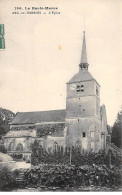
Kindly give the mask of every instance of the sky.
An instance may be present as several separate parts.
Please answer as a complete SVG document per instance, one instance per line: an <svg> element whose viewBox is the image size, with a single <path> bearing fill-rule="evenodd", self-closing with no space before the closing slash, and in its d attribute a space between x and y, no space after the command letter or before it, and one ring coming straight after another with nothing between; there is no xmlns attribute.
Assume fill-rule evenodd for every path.
<svg viewBox="0 0 122 195"><path fill-rule="evenodd" d="M4 51L0 51L0 107L8 109L14 112L38 111L47 110L65 109L66 105L66 84L79 70L79 66L81 55L83 32L85 29L86 33L86 39L87 55L89 66L89 71L101 86L100 92L101 104L105 104L106 108L108 125L112 125L115 121L116 117L121 108L122 102L122 89L121 85L122 81L122 57L121 53L122 49L121 42L122 44L122 25L120 20L122 11L122 0L70 0L70 4L68 0L17 0L0 0L0 23L5 24L5 36L6 48ZM40 14L11 14L15 11L15 7L21 7L26 12L25 7L58 7L57 11L61 14L48 14L48 12Z"/></svg>

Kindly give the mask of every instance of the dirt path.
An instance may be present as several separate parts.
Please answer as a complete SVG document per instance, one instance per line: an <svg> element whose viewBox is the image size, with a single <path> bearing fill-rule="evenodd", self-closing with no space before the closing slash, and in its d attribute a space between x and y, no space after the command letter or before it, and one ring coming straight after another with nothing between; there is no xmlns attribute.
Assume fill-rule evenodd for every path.
<svg viewBox="0 0 122 195"><path fill-rule="evenodd" d="M16 192L47 192L45 191L50 192L48 191L52 192L50 191L54 192L52 191L56 192L59 192L64 191L62 192L68 191L72 192L89 191L89 192L94 191L101 192L102 190L102 192L117 191L122 191L122 188L116 189L118 188L114 189L105 187L99 187L101 186L95 187L97 186L92 186L84 187L86 186L82 187L83 186L76 188L70 187L72 188L68 188L68 187L62 190L63 189L57 188L53 188L53 187L49 189L50 188L46 188L44 189L38 188L37 189L35 188L18 189L13 191Z"/></svg>
<svg viewBox="0 0 122 195"><path fill-rule="evenodd" d="M22 162L16 162L14 167L13 170L16 169L22 169L20 168L24 169L28 169L31 168L31 164L30 163Z"/></svg>

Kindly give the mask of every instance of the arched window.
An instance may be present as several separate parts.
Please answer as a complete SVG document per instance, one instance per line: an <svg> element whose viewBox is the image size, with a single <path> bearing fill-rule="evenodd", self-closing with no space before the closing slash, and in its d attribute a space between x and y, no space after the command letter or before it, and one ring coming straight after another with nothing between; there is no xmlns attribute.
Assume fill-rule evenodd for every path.
<svg viewBox="0 0 122 195"><path fill-rule="evenodd" d="M86 138L86 133L84 131L82 134L83 139L85 136Z"/></svg>
<svg viewBox="0 0 122 195"><path fill-rule="evenodd" d="M15 143L11 142L8 147L8 151L13 151L14 149L14 144Z"/></svg>
<svg viewBox="0 0 122 195"><path fill-rule="evenodd" d="M54 151L57 152L58 150L58 146L57 142L54 142Z"/></svg>
<svg viewBox="0 0 122 195"><path fill-rule="evenodd" d="M80 92L80 87L81 86L77 85L77 92Z"/></svg>
<svg viewBox="0 0 122 195"><path fill-rule="evenodd" d="M17 151L22 152L23 150L23 145L20 143L19 143L16 148Z"/></svg>
<svg viewBox="0 0 122 195"><path fill-rule="evenodd" d="M90 136L93 140L94 138L94 131L91 131L90 134Z"/></svg>
<svg viewBox="0 0 122 195"><path fill-rule="evenodd" d="M91 141L90 146L91 144L91 152L94 152L95 148L95 143L94 140L95 142L94 137L95 139L94 135L95 137L94 131L91 131L90 133Z"/></svg>
<svg viewBox="0 0 122 195"><path fill-rule="evenodd" d="M84 92L84 85L77 85L77 92L79 93L80 92Z"/></svg>
<svg viewBox="0 0 122 195"><path fill-rule="evenodd" d="M51 153L52 148L50 146L48 149L49 154L50 153Z"/></svg>
<svg viewBox="0 0 122 195"><path fill-rule="evenodd" d="M78 140L75 145L76 150L78 150L79 152L80 148L80 142Z"/></svg>
<svg viewBox="0 0 122 195"><path fill-rule="evenodd" d="M91 141L91 151L94 152L95 150L95 145L94 141Z"/></svg>
<svg viewBox="0 0 122 195"><path fill-rule="evenodd" d="M83 64L82 69L88 69L88 64Z"/></svg>
<svg viewBox="0 0 122 195"><path fill-rule="evenodd" d="M84 92L84 85L81 85L81 92Z"/></svg>

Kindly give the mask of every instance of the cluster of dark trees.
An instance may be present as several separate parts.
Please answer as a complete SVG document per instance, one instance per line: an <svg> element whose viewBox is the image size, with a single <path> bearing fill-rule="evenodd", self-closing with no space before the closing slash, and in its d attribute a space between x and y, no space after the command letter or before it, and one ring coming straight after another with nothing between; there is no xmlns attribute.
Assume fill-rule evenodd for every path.
<svg viewBox="0 0 122 195"><path fill-rule="evenodd" d="M6 153L6 150L4 146L4 139L1 138L10 130L9 127L9 123L13 118L15 115L12 111L6 109L0 108L0 152L5 153Z"/></svg>
<svg viewBox="0 0 122 195"><path fill-rule="evenodd" d="M3 192L7 191L11 191L15 188L16 182L16 178L15 180L16 177L14 176L16 176L13 170L12 172L8 167L4 167L0 168L0 191L5 191Z"/></svg>
<svg viewBox="0 0 122 195"><path fill-rule="evenodd" d="M0 108L0 140L2 137L3 136L9 131L9 123L13 118L15 115L12 111L6 109Z"/></svg>
<svg viewBox="0 0 122 195"><path fill-rule="evenodd" d="M112 128L111 138L111 142L117 146L118 147L122 149L122 106L120 112L118 112L116 121L115 122Z"/></svg>

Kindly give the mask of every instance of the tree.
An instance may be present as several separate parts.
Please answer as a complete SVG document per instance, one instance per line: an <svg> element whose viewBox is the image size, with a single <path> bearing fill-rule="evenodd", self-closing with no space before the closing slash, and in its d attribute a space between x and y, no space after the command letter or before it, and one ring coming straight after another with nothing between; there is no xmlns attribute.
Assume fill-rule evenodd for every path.
<svg viewBox="0 0 122 195"><path fill-rule="evenodd" d="M112 131L112 127L111 126L107 124L107 130L109 135L111 135Z"/></svg>
<svg viewBox="0 0 122 195"><path fill-rule="evenodd" d="M9 168L5 167L2 167L0 170L0 191L8 191L13 190L13 187L14 189L16 184L15 179L14 172L12 172Z"/></svg>
<svg viewBox="0 0 122 195"><path fill-rule="evenodd" d="M121 142L122 134L122 107L121 110L117 115L117 118L112 128L112 135L111 139L112 143L116 145L117 147L122 148L122 140Z"/></svg>
<svg viewBox="0 0 122 195"><path fill-rule="evenodd" d="M31 161L32 165L37 165L38 163L38 156L39 144L37 140L36 139L32 145L32 150L31 157Z"/></svg>
<svg viewBox="0 0 122 195"><path fill-rule="evenodd" d="M2 153L6 153L7 151L4 145L4 141L2 140L0 140L0 152Z"/></svg>
<svg viewBox="0 0 122 195"><path fill-rule="evenodd" d="M15 115L14 113L9 110L1 108L0 109L0 140L2 137L3 136L10 130L9 127L9 123L13 118Z"/></svg>

